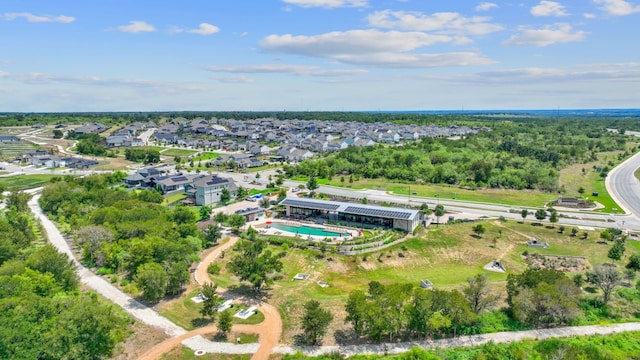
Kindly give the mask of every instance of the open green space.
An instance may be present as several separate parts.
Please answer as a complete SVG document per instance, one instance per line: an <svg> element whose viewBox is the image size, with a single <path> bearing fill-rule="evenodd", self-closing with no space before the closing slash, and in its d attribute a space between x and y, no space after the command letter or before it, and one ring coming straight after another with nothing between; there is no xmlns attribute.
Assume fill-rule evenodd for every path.
<svg viewBox="0 0 640 360"><path fill-rule="evenodd" d="M163 156L172 156L176 157L177 156L181 157L185 157L193 155L197 153L199 151L194 150L184 149L178 149L170 148L159 152Z"/></svg>
<svg viewBox="0 0 640 360"><path fill-rule="evenodd" d="M213 152L204 152L202 153L196 157L192 158L193 161L196 162L209 160L217 158L220 154Z"/></svg>
<svg viewBox="0 0 640 360"><path fill-rule="evenodd" d="M177 192L166 195L162 203L162 205L169 205L179 201L186 198L188 196L185 193L180 191L181 192Z"/></svg>
<svg viewBox="0 0 640 360"><path fill-rule="evenodd" d="M0 178L0 184L6 186L9 191L21 191L42 186L48 183L51 179L55 177L59 177L59 175L47 174L36 174L32 175L20 175Z"/></svg>
<svg viewBox="0 0 640 360"><path fill-rule="evenodd" d="M13 160L18 156L23 153L28 151L33 150L38 148L38 146L32 143L28 142L20 142L18 143L4 143L0 144L0 160L4 161L8 161Z"/></svg>
<svg viewBox="0 0 640 360"><path fill-rule="evenodd" d="M159 313L178 325L188 330L192 330L196 328L214 323L214 320L202 317L199 312L202 305L196 303L191 299L201 293L199 288L187 293L180 298L162 305ZM241 319L233 317L233 324L258 324L264 321L264 315L261 311L256 314L246 319ZM233 313L249 307L245 305L235 304L231 310Z"/></svg>

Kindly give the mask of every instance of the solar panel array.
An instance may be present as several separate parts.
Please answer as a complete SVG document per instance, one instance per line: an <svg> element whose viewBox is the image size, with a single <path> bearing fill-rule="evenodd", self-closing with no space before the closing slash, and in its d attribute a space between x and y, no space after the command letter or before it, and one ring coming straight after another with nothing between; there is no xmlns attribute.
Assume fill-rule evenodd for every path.
<svg viewBox="0 0 640 360"><path fill-rule="evenodd" d="M321 210L331 210L336 211L340 206L340 204L337 204L318 202L303 201L292 199L286 198L282 203L283 205L287 205L301 207L314 209Z"/></svg>
<svg viewBox="0 0 640 360"><path fill-rule="evenodd" d="M360 215L373 216L389 218L402 219L408 219L412 216L412 212L404 212L387 210L379 209L375 209L360 207L352 206L348 206L343 212L353 214Z"/></svg>
<svg viewBox="0 0 640 360"><path fill-rule="evenodd" d="M183 176L179 176L179 177L172 178L171 180L174 182L186 181L188 180L187 177Z"/></svg>

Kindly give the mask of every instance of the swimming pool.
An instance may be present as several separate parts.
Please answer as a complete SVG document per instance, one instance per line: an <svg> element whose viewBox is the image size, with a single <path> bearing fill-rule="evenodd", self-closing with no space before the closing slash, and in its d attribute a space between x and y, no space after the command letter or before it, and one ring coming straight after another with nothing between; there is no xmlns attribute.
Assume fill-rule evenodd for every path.
<svg viewBox="0 0 640 360"><path fill-rule="evenodd" d="M328 231L321 228L306 226L293 226L287 225L282 223L274 222L271 226L276 229L296 234L305 235L319 236L330 237L336 237L341 236L346 237L352 235L347 232L343 233Z"/></svg>

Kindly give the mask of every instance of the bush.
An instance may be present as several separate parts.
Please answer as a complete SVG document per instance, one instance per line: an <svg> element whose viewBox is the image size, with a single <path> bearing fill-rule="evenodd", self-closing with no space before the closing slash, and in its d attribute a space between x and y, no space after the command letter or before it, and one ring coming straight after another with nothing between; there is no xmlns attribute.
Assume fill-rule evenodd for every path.
<svg viewBox="0 0 640 360"><path fill-rule="evenodd" d="M221 270L220 266L216 263L210 263L207 268L207 272L210 274L214 275L218 275L219 274Z"/></svg>
<svg viewBox="0 0 640 360"><path fill-rule="evenodd" d="M113 273L113 270L105 267L102 267L98 269L97 272L98 275L108 275Z"/></svg>

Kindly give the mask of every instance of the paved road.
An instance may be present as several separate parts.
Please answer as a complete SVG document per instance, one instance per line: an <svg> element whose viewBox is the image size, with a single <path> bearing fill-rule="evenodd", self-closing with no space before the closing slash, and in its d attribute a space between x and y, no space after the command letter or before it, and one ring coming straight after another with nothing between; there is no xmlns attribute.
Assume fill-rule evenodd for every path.
<svg viewBox="0 0 640 360"><path fill-rule="evenodd" d="M605 181L607 190L616 201L629 215L623 219L625 228L640 226L640 181L635 177L634 173L640 166L640 152L639 152L612 170L610 172Z"/></svg>

